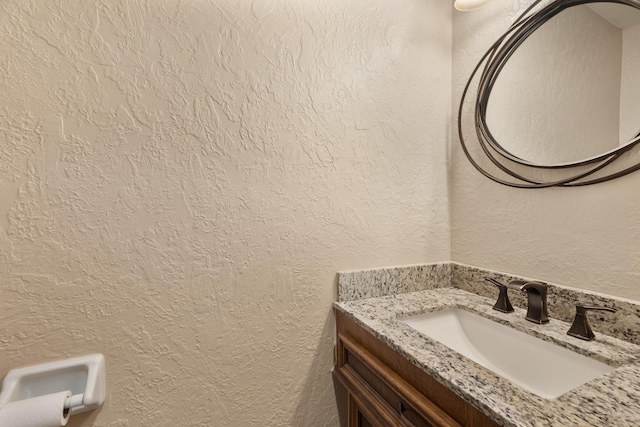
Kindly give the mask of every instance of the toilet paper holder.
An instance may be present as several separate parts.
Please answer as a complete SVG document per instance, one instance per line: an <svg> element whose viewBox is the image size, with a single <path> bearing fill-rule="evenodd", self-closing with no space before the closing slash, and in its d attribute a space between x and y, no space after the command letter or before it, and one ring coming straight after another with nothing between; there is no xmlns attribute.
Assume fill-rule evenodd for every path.
<svg viewBox="0 0 640 427"><path fill-rule="evenodd" d="M68 390L73 394L65 403L65 408L72 415L95 409L104 403L106 395L105 360L103 354L93 354L64 360L51 362L12 370L4 377L0 394L0 408L9 403L24 399L32 398Z"/></svg>

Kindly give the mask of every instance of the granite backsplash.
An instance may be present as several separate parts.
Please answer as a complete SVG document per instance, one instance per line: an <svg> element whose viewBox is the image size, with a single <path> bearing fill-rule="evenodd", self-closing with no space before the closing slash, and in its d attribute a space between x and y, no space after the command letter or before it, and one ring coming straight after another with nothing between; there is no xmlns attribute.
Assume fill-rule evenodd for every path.
<svg viewBox="0 0 640 427"><path fill-rule="evenodd" d="M498 294L496 287L484 280L489 277L506 284L513 279L530 279L476 267L450 262L452 263L436 263L342 272L338 273L338 301L342 302L447 287L451 287L468 291L494 300ZM607 306L616 309L617 313L593 313L589 315L590 324L595 332L604 334L636 344L640 344L640 303L620 298L568 287L547 282L550 286L548 292L548 302L549 316L570 323L575 316L575 304ZM522 308L526 308L527 302L526 293L510 290L509 297L513 305Z"/></svg>

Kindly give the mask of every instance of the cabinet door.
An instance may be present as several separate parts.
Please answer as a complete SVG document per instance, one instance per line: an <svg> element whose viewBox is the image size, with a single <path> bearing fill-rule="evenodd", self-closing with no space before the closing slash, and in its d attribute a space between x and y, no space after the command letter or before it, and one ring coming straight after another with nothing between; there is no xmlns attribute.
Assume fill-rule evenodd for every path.
<svg viewBox="0 0 640 427"><path fill-rule="evenodd" d="M363 347L354 341L349 336L338 334L339 351L337 365L334 374L346 388L349 394L348 426L396 426L419 427L461 427L457 422L431 401L412 387Z"/></svg>
<svg viewBox="0 0 640 427"><path fill-rule="evenodd" d="M348 427L373 427L374 423L373 425L362 412L355 401L351 395L349 395L349 404L348 423Z"/></svg>
<svg viewBox="0 0 640 427"><path fill-rule="evenodd" d="M363 426L361 427L395 427L404 426L411 427L411 424L405 423L393 409L352 369L348 366L344 366L340 369L336 368L333 373L335 378L346 388L348 396L347 423L345 424L349 427Z"/></svg>

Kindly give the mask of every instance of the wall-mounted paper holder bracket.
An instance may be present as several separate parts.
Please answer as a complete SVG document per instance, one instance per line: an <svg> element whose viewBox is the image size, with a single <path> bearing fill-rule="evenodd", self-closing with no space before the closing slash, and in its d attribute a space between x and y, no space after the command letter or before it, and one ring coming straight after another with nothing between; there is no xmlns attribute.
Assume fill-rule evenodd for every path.
<svg viewBox="0 0 640 427"><path fill-rule="evenodd" d="M105 360L103 354L92 354L79 357L11 370L4 378L0 395L0 409L8 403L46 395L67 390L71 391L72 396L65 405L71 415L95 409L104 403L106 395Z"/></svg>

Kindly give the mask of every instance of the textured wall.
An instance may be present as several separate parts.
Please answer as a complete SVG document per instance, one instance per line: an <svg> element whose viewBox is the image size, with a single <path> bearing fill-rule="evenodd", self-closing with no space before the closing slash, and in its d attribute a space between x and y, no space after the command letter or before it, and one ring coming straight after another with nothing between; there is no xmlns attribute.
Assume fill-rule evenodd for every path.
<svg viewBox="0 0 640 427"><path fill-rule="evenodd" d="M638 173L607 183L589 187L572 189L520 190L499 185L481 176L464 157L455 134L452 145L451 192L452 218L452 260L463 263L527 277L533 277L569 286L640 300L640 199L636 196L640 178ZM466 80L482 54L528 5L528 1L520 0L511 2L494 1L474 13L454 15L453 80L453 104L458 104ZM457 119L457 108L454 107L454 124Z"/></svg>
<svg viewBox="0 0 640 427"><path fill-rule="evenodd" d="M638 24L623 30L623 46L621 87L620 108L620 141L623 144L640 131L640 103L636 101L640 98L640 84L637 77L640 64L640 49L637 48L640 44L640 24Z"/></svg>
<svg viewBox="0 0 640 427"><path fill-rule="evenodd" d="M439 0L283 1L38 1L4 0L0 6L0 325L0 376L14 366L94 351L107 355L109 400L99 412L73 418L71 426L329 426L337 423L330 372L332 361L332 304L336 291L335 275L337 270L450 259L446 145L449 129L451 58L451 4Z"/></svg>
<svg viewBox="0 0 640 427"><path fill-rule="evenodd" d="M495 83L487 109L487 123L496 140L504 143L504 147L520 158L544 164L556 164L588 158L619 147L622 31L586 6L570 8L555 16L536 31L510 57Z"/></svg>

